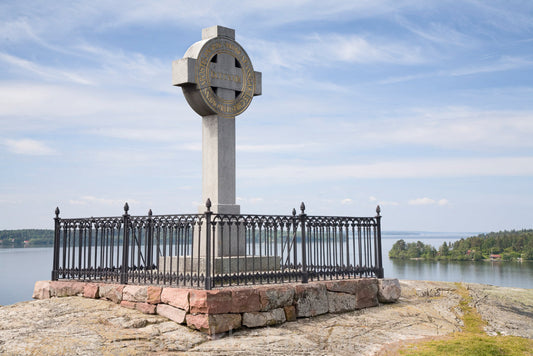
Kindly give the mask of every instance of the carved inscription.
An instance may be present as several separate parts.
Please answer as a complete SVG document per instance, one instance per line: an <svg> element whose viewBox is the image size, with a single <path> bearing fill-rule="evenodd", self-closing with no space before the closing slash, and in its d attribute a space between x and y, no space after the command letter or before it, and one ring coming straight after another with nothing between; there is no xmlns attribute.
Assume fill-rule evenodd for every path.
<svg viewBox="0 0 533 356"><path fill-rule="evenodd" d="M213 38L206 43L202 48L198 56L196 64L196 81L202 97L206 104L215 112L224 117L233 117L242 113L250 104L255 91L255 74L249 57L239 44L231 40L223 38ZM213 87L219 87L232 90L236 92L236 99L228 100L220 97L213 91ZM231 67L225 67L215 66L213 60L216 55L224 55L231 56L233 59Z"/></svg>

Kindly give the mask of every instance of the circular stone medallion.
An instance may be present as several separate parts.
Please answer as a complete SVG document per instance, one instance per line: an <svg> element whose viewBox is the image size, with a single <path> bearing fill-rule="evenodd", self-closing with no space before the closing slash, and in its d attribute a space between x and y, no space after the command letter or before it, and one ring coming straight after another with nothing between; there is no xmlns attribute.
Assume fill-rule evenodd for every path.
<svg viewBox="0 0 533 356"><path fill-rule="evenodd" d="M245 111L250 104L255 91L255 74L250 59L242 47L236 42L230 39L217 37L209 40L203 45L198 55L195 68L196 82L203 102L215 113L224 117L233 117L238 115ZM235 92L235 99L225 99L217 94L216 88L220 88L233 91Z"/></svg>

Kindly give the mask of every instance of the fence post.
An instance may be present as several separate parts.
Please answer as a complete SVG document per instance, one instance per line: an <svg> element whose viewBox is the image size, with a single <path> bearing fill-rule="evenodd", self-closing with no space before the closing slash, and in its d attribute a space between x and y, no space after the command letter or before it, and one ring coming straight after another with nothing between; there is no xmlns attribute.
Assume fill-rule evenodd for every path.
<svg viewBox="0 0 533 356"><path fill-rule="evenodd" d="M57 206L55 210L54 227L54 240L53 261L53 265L51 277L52 281L58 280L59 272L59 259L60 237L60 219L59 217L60 211Z"/></svg>
<svg viewBox="0 0 533 356"><path fill-rule="evenodd" d="M296 217L296 210L297 209L293 208L292 213L293 233L293 237L290 245L288 244L289 247L287 251L289 255L292 248L293 258L293 265L295 269L297 265L297 234L298 222L299 218ZM288 259L290 263L290 255ZM290 265L289 263L289 267L290 269Z"/></svg>
<svg viewBox="0 0 533 356"><path fill-rule="evenodd" d="M384 273L382 259L382 254L381 233L381 217L380 212L381 210L379 204L376 209L376 221L377 227L376 225L377 233L376 231L377 237L376 235L377 243L376 255L378 271L377 276L379 278L384 278Z"/></svg>
<svg viewBox="0 0 533 356"><path fill-rule="evenodd" d="M305 205L302 201L300 208L301 212L300 216L302 243L302 283L308 283L307 257L306 240L306 219L307 215L305 213Z"/></svg>
<svg viewBox="0 0 533 356"><path fill-rule="evenodd" d="M154 267L153 262L153 229L152 214L153 214L151 209L149 209L148 214L147 238L145 242L147 246L146 251L147 249L146 256L146 267L145 265L146 270L150 269L151 271Z"/></svg>
<svg viewBox="0 0 533 356"><path fill-rule="evenodd" d="M206 228L205 235L206 239L205 243L206 243L205 253L206 257L205 266L205 290L212 290L211 279L211 223L211 219L212 213L210 209L212 205L209 197L206 202L206 207L207 209L204 214L205 218L205 230ZM200 246L197 247L200 248Z"/></svg>
<svg viewBox="0 0 533 356"><path fill-rule="evenodd" d="M120 284L128 284L128 276L129 244L129 213L128 215L129 206L127 201L124 206L123 223L123 245L122 261L120 279Z"/></svg>

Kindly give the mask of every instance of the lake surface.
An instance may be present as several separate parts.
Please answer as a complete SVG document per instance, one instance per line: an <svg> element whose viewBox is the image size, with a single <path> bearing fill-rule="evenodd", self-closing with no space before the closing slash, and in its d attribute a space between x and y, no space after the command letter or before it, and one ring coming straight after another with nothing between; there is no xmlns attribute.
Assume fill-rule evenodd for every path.
<svg viewBox="0 0 533 356"><path fill-rule="evenodd" d="M384 232L382 238L383 259L385 276L387 278L482 283L508 287L533 288L533 262L468 262L464 261L458 262L410 261L396 261L388 259L388 252L397 240L403 239L407 242L421 241L426 244L430 244L438 248L444 241L451 242L470 236L477 235L476 233L428 233L424 232L416 233L399 233L391 234ZM53 248L0 248L0 305L7 305L22 301L31 300L35 280L49 280L51 276Z"/></svg>

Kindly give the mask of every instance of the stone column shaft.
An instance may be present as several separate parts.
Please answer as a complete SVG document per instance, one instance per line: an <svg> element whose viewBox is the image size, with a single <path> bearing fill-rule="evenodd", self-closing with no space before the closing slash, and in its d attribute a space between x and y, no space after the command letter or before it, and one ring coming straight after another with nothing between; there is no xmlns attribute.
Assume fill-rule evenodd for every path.
<svg viewBox="0 0 533 356"><path fill-rule="evenodd" d="M235 119L220 117L217 115L211 115L202 117L202 193L204 202L209 198L212 203L212 211L215 213L224 213L237 214L241 211L236 203L236 178L235 174L236 168L235 129Z"/></svg>

